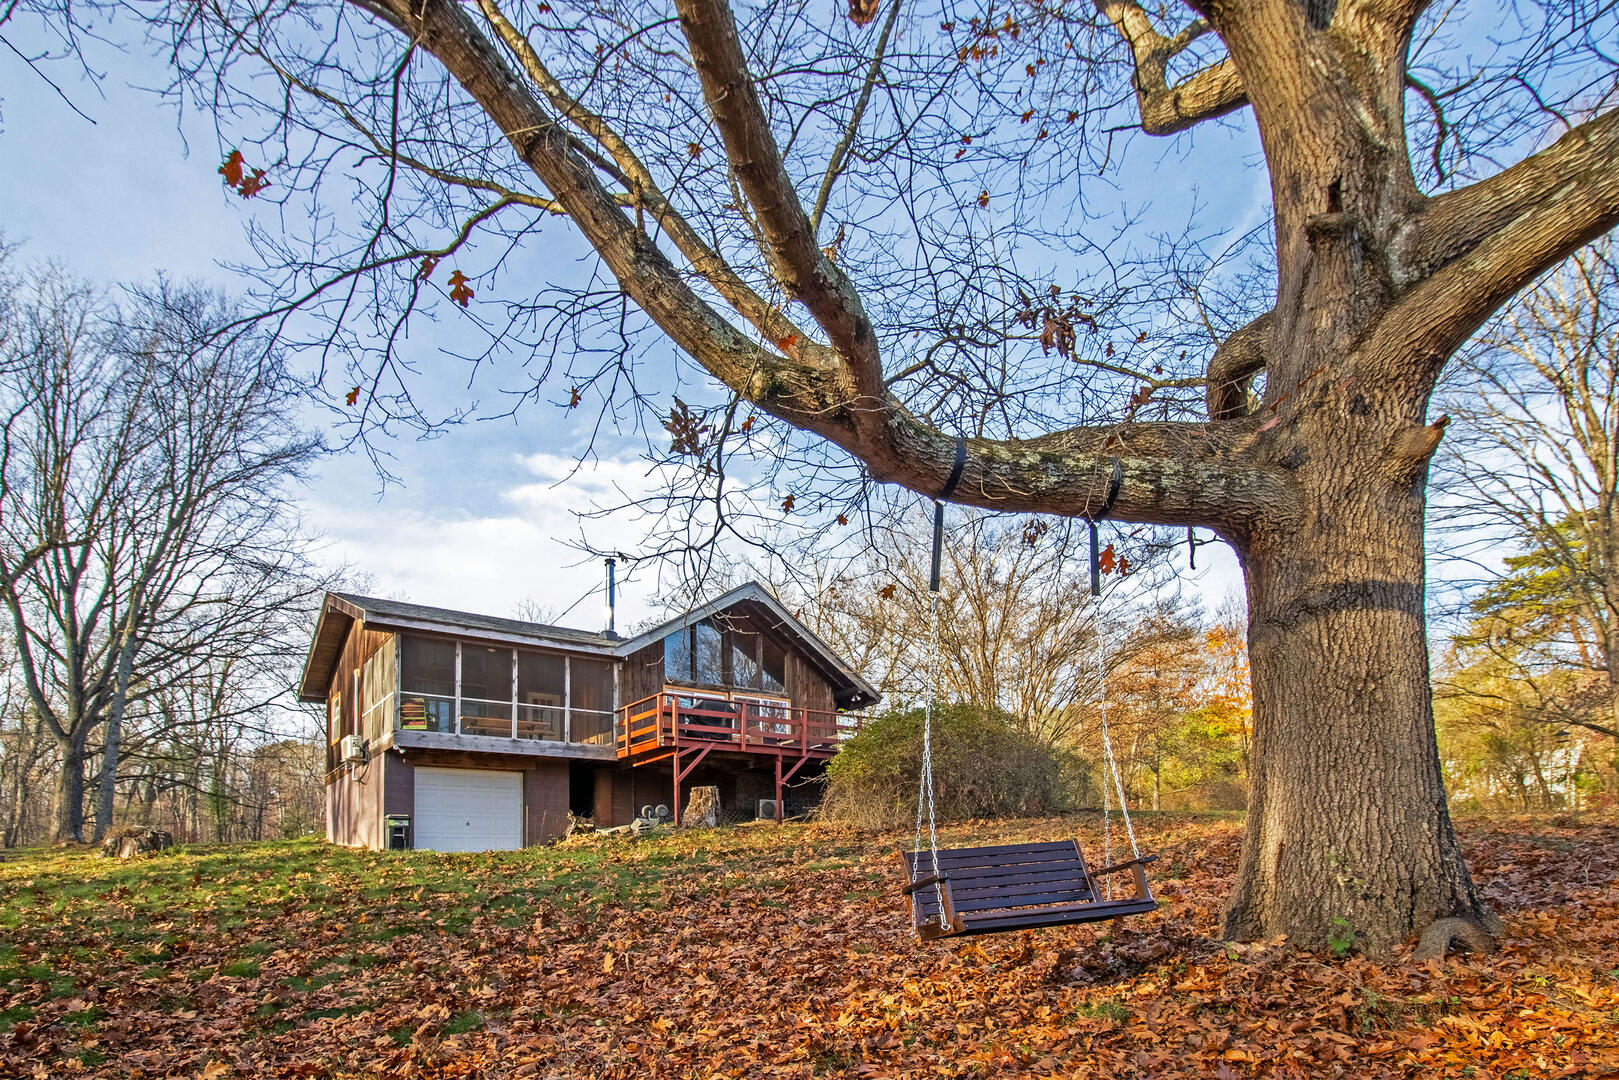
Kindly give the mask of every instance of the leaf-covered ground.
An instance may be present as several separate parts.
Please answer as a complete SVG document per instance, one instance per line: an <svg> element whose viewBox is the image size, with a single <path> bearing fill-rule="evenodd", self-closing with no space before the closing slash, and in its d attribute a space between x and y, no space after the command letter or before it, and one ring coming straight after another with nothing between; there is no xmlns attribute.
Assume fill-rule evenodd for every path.
<svg viewBox="0 0 1619 1080"><path fill-rule="evenodd" d="M917 946L897 897L899 835L852 834L816 826L761 826L488 855L354 853L312 841L188 849L121 864L81 852L9 853L0 862L0 1077L709 1077L713 1076L1470 1077L1619 1076L1619 825L1605 818L1463 820L1461 829L1476 876L1507 927L1500 954L1420 965L1290 949L1284 944L1229 948L1213 938L1238 849L1238 821L1165 815L1137 823L1145 845L1161 853L1154 884L1163 908L1108 937L1107 924ZM1095 860L1102 855L1094 820L1045 820L948 829L947 843L1080 835Z"/></svg>

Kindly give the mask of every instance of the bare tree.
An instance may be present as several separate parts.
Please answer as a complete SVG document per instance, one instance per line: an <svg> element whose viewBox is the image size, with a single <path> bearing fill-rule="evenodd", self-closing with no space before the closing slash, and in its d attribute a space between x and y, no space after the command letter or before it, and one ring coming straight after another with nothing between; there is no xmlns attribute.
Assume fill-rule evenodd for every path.
<svg viewBox="0 0 1619 1080"><path fill-rule="evenodd" d="M933 659L929 592L931 565L929 522L916 513L876 535L866 557L852 565L840 560L815 562L820 572L807 579L789 579L782 592L796 594L809 625L893 697L917 703L928 697L1001 712L1046 746L1072 748L1093 723L1105 671L1125 664L1152 636L1130 632L1151 619L1153 588L1165 584L1163 551L1153 535L1110 540L1102 552L1104 595L1092 598L1087 529L1080 523L1034 517L1005 517L975 511L947 528L942 548L937 665Z"/></svg>
<svg viewBox="0 0 1619 1080"><path fill-rule="evenodd" d="M565 406L667 400L639 331L659 330L725 392L713 409L678 406L663 425L711 500L714 532L728 527L720 491L737 456L755 453L792 482L885 483L995 509L1212 528L1240 553L1247 578L1255 725L1252 807L1225 933L1320 942L1346 919L1366 947L1381 950L1437 916L1485 917L1449 824L1434 736L1424 617L1426 476L1446 421L1427 421L1426 403L1447 360L1491 314L1545 270L1619 222L1619 111L1614 111L1613 8L1571 0L1483 12L1496 46L1480 51L1457 8L1394 0L1204 2L1152 12L1128 0L1075 9L1021 4L998 10L894 3L868 28L779 1L734 11L721 0L595 3L239 0L138 6L172 47L182 86L219 118L237 193L305 201L308 235L259 230L272 313L288 333L354 359L358 425L415 417L403 330L442 282L486 341L466 358L537 349L535 397L549 379ZM1117 165L1126 128L1168 137L1226 116L1255 127L1272 217L1248 248L1250 277L1211 275L1229 241L1196 232L1153 253L1104 240L1086 173ZM576 291L535 286L519 254L562 215L600 258L600 276ZM799 485L781 500L782 513L828 519L832 507ZM473 297L515 279L517 297L473 312Z"/></svg>
<svg viewBox="0 0 1619 1080"><path fill-rule="evenodd" d="M1606 239L1582 251L1513 305L1465 355L1455 374L1453 413L1466 421L1463 438L1446 454L1443 478L1457 502L1456 525L1484 529L1498 547L1505 542L1517 549L1504 576L1473 598L1471 624L1457 639L1462 648L1490 656L1525 684L1519 689L1542 702L1536 713L1547 723L1580 725L1619 738L1619 316L1619 272L1611 241Z"/></svg>
<svg viewBox="0 0 1619 1080"><path fill-rule="evenodd" d="M304 569L304 555L285 489L319 446L291 422L296 400L285 370L254 341L209 342L222 311L216 300L199 293L165 289L115 308L55 271L43 272L14 375L0 392L22 406L14 431L23 458L5 495L5 548L15 552L40 535L68 538L0 591L12 621L17 666L32 709L57 744L56 839L83 839L84 768L92 736L102 739L102 777L97 802L97 833L110 824L124 718L136 688L186 677L187 666L253 640L261 625L253 616L281 582Z"/></svg>

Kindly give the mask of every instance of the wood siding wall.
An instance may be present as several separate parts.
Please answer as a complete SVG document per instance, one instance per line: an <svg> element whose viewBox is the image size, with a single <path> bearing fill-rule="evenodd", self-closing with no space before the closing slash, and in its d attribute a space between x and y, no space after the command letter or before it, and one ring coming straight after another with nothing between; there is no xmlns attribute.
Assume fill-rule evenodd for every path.
<svg viewBox="0 0 1619 1080"><path fill-rule="evenodd" d="M338 745L343 735L358 733L358 719L367 703L362 703L356 673L379 648L392 647L394 636L391 632L367 629L362 621L356 620L350 629L343 646L330 684L327 688L327 769L329 773L340 765ZM340 716L333 717L329 705L333 693L341 693Z"/></svg>
<svg viewBox="0 0 1619 1080"><path fill-rule="evenodd" d="M834 694L830 684L813 665L797 652L789 650L786 659L786 685L793 707L832 713L836 708Z"/></svg>
<svg viewBox="0 0 1619 1080"><path fill-rule="evenodd" d="M661 691L664 684L664 641L659 640L631 654L621 663L620 705L629 705L653 696Z"/></svg>

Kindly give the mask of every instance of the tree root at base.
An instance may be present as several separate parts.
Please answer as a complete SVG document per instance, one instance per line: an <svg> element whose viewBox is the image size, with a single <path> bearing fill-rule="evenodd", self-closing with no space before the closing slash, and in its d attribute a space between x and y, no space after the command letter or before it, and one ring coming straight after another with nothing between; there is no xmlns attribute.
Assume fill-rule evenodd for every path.
<svg viewBox="0 0 1619 1080"><path fill-rule="evenodd" d="M1481 921L1463 917L1449 917L1436 920L1424 930L1412 958L1419 962L1443 958L1453 945L1459 946L1458 951L1477 953L1492 953L1496 948L1494 937Z"/></svg>

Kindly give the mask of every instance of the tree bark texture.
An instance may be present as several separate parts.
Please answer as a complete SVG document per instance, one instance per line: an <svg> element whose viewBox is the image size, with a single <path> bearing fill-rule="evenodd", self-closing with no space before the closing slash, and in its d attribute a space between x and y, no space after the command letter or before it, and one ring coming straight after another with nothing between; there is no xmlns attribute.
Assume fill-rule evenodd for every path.
<svg viewBox="0 0 1619 1080"><path fill-rule="evenodd" d="M60 764L53 810L55 822L52 838L56 842L82 843L84 839L84 810L86 749L80 737L59 742Z"/></svg>
<svg viewBox="0 0 1619 1080"><path fill-rule="evenodd" d="M1358 946L1381 953L1441 916L1487 919L1460 854L1449 817L1433 724L1424 610L1423 483L1387 477L1356 443L1356 428L1373 432L1378 425L1340 424L1336 439L1325 431L1314 440L1307 489L1315 494L1297 523L1286 529L1258 530L1240 545L1250 614L1249 644L1254 698L1254 740L1245 841L1235 889L1226 909L1224 931L1230 938L1253 939L1285 934L1311 943L1354 933Z"/></svg>

